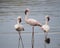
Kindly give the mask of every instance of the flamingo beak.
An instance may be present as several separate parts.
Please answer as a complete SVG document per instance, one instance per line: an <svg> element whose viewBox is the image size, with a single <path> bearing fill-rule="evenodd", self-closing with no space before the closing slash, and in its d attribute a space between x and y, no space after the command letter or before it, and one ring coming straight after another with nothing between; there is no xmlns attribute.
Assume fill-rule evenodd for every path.
<svg viewBox="0 0 60 48"><path fill-rule="evenodd" d="M50 20L50 17L47 17L48 21Z"/></svg>
<svg viewBox="0 0 60 48"><path fill-rule="evenodd" d="M18 18L19 23L22 21L21 18Z"/></svg>
<svg viewBox="0 0 60 48"><path fill-rule="evenodd" d="M19 23L22 22L21 18L20 20L19 18Z"/></svg>
<svg viewBox="0 0 60 48"><path fill-rule="evenodd" d="M25 15L30 11L29 8L26 8L25 13Z"/></svg>
<svg viewBox="0 0 60 48"><path fill-rule="evenodd" d="M27 12L30 12L27 10L25 10L25 14L26 16Z"/></svg>

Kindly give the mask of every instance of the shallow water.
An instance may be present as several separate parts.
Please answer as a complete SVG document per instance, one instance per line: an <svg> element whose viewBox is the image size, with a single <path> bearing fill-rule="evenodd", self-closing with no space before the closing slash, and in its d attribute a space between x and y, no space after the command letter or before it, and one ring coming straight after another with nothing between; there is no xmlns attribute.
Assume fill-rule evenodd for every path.
<svg viewBox="0 0 60 48"><path fill-rule="evenodd" d="M30 14L29 18L33 18L37 20L43 24L45 23L45 16L48 15L49 15L51 19L49 23L50 27L50 29L48 37L52 38L51 39L51 42L48 46L47 44L47 48L60 48L60 36L59 38L60 34L60 21L59 23L60 19L60 0L1 0L0 3L0 48L17 48L18 44L18 34L16 30L15 32L14 25L16 24L16 20L17 16L21 16L22 18L22 23L21 23L24 27L25 31L22 32L22 36L24 44L24 48L31 48L31 37L32 27L31 26L26 24L24 20L25 16L24 12L26 8L29 8L30 10ZM37 48L37 47L40 48L44 48L44 34L42 30L41 31L40 27L35 27L35 42L34 47Z"/></svg>

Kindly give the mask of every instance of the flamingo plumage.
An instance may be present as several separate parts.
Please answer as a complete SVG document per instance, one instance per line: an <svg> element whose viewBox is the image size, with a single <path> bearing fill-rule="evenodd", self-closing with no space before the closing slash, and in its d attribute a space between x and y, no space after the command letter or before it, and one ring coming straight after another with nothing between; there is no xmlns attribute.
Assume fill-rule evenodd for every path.
<svg viewBox="0 0 60 48"><path fill-rule="evenodd" d="M18 31L19 37L18 48L19 48L20 44L20 40L21 38L22 46L23 48L24 48L24 47L21 35L21 31L24 31L24 29L22 25L20 24L21 22L21 17L19 15L17 18L17 24L14 26L16 31Z"/></svg>
<svg viewBox="0 0 60 48"><path fill-rule="evenodd" d="M25 13L25 22L30 25L32 26L32 48L34 48L34 26L37 26L42 27L41 23L34 19L30 18L28 18L30 11L30 9L28 8L26 8Z"/></svg>
<svg viewBox="0 0 60 48"><path fill-rule="evenodd" d="M42 28L45 34L45 42L49 44L50 42L50 38L47 37L48 33L50 29L50 25L49 27L48 22L50 21L50 17L47 15L46 17L45 15L45 20L46 20L44 25L42 25Z"/></svg>

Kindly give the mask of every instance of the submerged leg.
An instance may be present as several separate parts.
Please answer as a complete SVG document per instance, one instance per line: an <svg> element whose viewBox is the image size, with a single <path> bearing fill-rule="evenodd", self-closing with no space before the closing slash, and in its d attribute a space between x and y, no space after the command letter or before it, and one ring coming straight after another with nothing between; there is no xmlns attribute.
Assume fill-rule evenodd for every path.
<svg viewBox="0 0 60 48"><path fill-rule="evenodd" d="M19 33L19 37L18 48L19 48L20 45L20 41L21 41L22 45L22 48L24 48L23 41L22 41L21 32L17 32ZM20 39L21 39L21 40L20 40Z"/></svg>
<svg viewBox="0 0 60 48"><path fill-rule="evenodd" d="M18 44L18 48L19 48L20 44L20 34L19 32L19 37Z"/></svg>
<svg viewBox="0 0 60 48"><path fill-rule="evenodd" d="M44 40L44 48L46 48L46 42Z"/></svg>
<svg viewBox="0 0 60 48"><path fill-rule="evenodd" d="M21 35L20 35L22 46L22 48L24 48L23 40L22 39Z"/></svg>
<svg viewBox="0 0 60 48"><path fill-rule="evenodd" d="M44 32L45 36L45 40L47 38L48 34L48 32Z"/></svg>
<svg viewBox="0 0 60 48"><path fill-rule="evenodd" d="M34 25L32 28L32 48L34 48Z"/></svg>
<svg viewBox="0 0 60 48"><path fill-rule="evenodd" d="M44 42L44 48L46 48L46 42L45 41L47 38L48 33L44 32L45 37Z"/></svg>

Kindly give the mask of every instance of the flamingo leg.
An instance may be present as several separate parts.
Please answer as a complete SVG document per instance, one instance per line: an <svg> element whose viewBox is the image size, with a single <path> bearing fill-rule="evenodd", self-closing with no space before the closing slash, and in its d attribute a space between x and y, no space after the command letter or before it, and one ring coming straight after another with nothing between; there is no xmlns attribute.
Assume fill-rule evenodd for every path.
<svg viewBox="0 0 60 48"><path fill-rule="evenodd" d="M34 25L32 28L32 48L34 48Z"/></svg>
<svg viewBox="0 0 60 48"><path fill-rule="evenodd" d="M21 35L20 35L22 46L22 48L24 48L23 40L22 39Z"/></svg>
<svg viewBox="0 0 60 48"><path fill-rule="evenodd" d="M45 34L45 39L47 39L48 33L48 32L43 33Z"/></svg>
<svg viewBox="0 0 60 48"><path fill-rule="evenodd" d="M46 42L44 40L44 48L46 48Z"/></svg>
<svg viewBox="0 0 60 48"><path fill-rule="evenodd" d="M46 42L45 41L47 38L48 33L44 32L45 36L44 43L44 48L46 48Z"/></svg>
<svg viewBox="0 0 60 48"><path fill-rule="evenodd" d="M22 42L21 32L17 32L19 33L19 37L18 48L19 48L20 44L20 40L21 40L22 46L22 48L24 48L23 41Z"/></svg>
<svg viewBox="0 0 60 48"><path fill-rule="evenodd" d="M19 48L20 44L20 31L19 33L18 31L19 35L18 47Z"/></svg>

